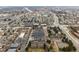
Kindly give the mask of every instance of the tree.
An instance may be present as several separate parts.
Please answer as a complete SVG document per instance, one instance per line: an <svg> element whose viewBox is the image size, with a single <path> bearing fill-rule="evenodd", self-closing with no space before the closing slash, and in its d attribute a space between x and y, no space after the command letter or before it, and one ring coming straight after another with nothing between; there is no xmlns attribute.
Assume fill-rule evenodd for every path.
<svg viewBox="0 0 79 59"><path fill-rule="evenodd" d="M5 22L7 19L4 19Z"/></svg>
<svg viewBox="0 0 79 59"><path fill-rule="evenodd" d="M49 50L52 51L53 51L53 49L52 45L50 45Z"/></svg>
<svg viewBox="0 0 79 59"><path fill-rule="evenodd" d="M44 45L44 49L46 49L46 44L44 43L43 47Z"/></svg>
<svg viewBox="0 0 79 59"><path fill-rule="evenodd" d="M31 46L31 42L29 42L29 43L25 50L28 51L29 47Z"/></svg>
<svg viewBox="0 0 79 59"><path fill-rule="evenodd" d="M68 44L69 42L69 46L73 46L73 44L71 40L69 40Z"/></svg>
<svg viewBox="0 0 79 59"><path fill-rule="evenodd" d="M26 47L25 51L28 51L28 47Z"/></svg>
<svg viewBox="0 0 79 59"><path fill-rule="evenodd" d="M76 49L77 48L73 47L73 51L76 51Z"/></svg>
<svg viewBox="0 0 79 59"><path fill-rule="evenodd" d="M65 42L64 38L63 40L62 38L62 42Z"/></svg>
<svg viewBox="0 0 79 59"><path fill-rule="evenodd" d="M31 45L31 42L29 42L28 47L32 46Z"/></svg>
<svg viewBox="0 0 79 59"><path fill-rule="evenodd" d="M51 40L47 40L47 43L50 44L51 42Z"/></svg>
<svg viewBox="0 0 79 59"><path fill-rule="evenodd" d="M11 19L8 19L8 21L11 21Z"/></svg>
<svg viewBox="0 0 79 59"><path fill-rule="evenodd" d="M67 47L60 48L60 51L70 52L71 51L76 51L76 48L75 47L71 45L70 47L70 45Z"/></svg>

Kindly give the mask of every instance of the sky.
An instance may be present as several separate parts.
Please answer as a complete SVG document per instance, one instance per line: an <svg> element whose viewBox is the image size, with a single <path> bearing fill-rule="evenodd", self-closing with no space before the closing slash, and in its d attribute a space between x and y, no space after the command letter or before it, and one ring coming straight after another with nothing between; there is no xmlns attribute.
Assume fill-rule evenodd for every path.
<svg viewBox="0 0 79 59"><path fill-rule="evenodd" d="M79 1L77 0L0 0L0 6L79 6Z"/></svg>

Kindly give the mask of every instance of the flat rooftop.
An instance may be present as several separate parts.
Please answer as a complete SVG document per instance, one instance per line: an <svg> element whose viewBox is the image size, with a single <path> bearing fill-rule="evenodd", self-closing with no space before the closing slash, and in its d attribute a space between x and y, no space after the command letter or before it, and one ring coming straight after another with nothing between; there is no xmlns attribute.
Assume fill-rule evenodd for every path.
<svg viewBox="0 0 79 59"><path fill-rule="evenodd" d="M16 49L10 49L6 52L16 52Z"/></svg>
<svg viewBox="0 0 79 59"><path fill-rule="evenodd" d="M23 38L25 34L25 32L23 32L18 36L21 38Z"/></svg>
<svg viewBox="0 0 79 59"><path fill-rule="evenodd" d="M39 29L41 30L34 30L32 34L32 37L39 39L42 39L44 37L44 33L43 30Z"/></svg>

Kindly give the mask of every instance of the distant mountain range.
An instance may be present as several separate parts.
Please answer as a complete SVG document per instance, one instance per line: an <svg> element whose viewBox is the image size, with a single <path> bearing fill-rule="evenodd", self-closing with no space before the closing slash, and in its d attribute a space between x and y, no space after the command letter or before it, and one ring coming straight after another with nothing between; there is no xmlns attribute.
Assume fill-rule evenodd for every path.
<svg viewBox="0 0 79 59"><path fill-rule="evenodd" d="M46 8L54 8L52 9L56 8L67 9L79 9L79 6L0 6L0 11L10 11L19 10L23 10L25 8L29 8L31 10L35 10L36 9L45 7Z"/></svg>

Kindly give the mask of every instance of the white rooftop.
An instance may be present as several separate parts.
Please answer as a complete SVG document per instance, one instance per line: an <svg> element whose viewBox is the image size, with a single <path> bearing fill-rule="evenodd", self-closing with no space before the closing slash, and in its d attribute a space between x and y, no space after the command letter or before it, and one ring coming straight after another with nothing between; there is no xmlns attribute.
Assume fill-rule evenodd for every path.
<svg viewBox="0 0 79 59"><path fill-rule="evenodd" d="M15 52L17 50L15 49L10 49L6 52Z"/></svg>
<svg viewBox="0 0 79 59"><path fill-rule="evenodd" d="M23 38L25 34L25 32L23 32L18 36L21 38Z"/></svg>

